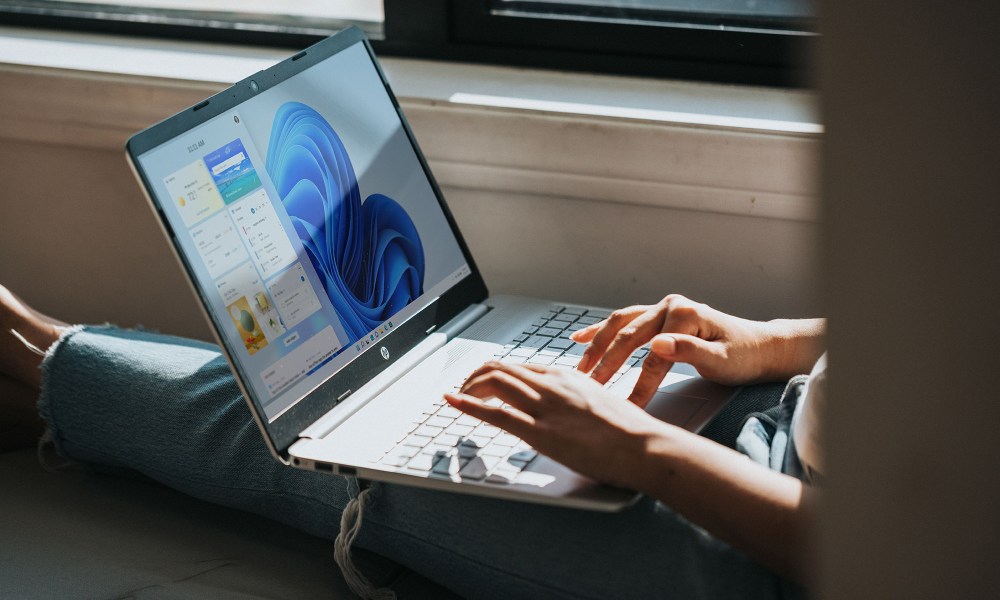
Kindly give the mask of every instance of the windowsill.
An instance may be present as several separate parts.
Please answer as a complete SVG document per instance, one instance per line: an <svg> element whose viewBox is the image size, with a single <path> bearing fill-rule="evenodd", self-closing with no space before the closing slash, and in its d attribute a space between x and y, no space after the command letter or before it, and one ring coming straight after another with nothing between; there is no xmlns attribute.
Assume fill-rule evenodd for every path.
<svg viewBox="0 0 1000 600"><path fill-rule="evenodd" d="M379 59L397 95L401 98L572 115L604 117L706 127L786 134L821 134L815 94L803 91L633 78L394 58ZM230 85L289 56L289 50L118 36L0 27L0 64L105 74Z"/></svg>
<svg viewBox="0 0 1000 600"><path fill-rule="evenodd" d="M797 221L817 221L816 169L820 136L816 95L808 92L389 58L380 61L441 187L524 197L551 197ZM290 55L289 50L0 27L0 139L120 152L128 136Z"/></svg>

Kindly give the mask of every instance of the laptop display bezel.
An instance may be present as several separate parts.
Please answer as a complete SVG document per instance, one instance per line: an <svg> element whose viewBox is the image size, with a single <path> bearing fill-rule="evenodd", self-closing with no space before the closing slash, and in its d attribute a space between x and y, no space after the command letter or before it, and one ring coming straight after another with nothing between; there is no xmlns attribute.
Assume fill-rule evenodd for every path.
<svg viewBox="0 0 1000 600"><path fill-rule="evenodd" d="M483 301L488 297L487 288L451 212L367 39L359 29L352 27L314 45L265 70L248 77L225 90L183 111L132 136L126 143L126 153L176 256L181 264L223 350L271 451L284 461L289 446L296 441L300 432L343 400L349 391L357 390L373 377L387 368L426 337L432 331L453 318L471 304ZM139 160L141 155L240 105L244 102L358 43L363 44L401 123L407 137L470 269L470 274L424 308L380 339L378 347L372 346L270 423L262 412L263 403L257 400L251 387L244 384L250 377L234 357L238 355L223 332L226 325L210 308L210 304L196 278L192 266L180 246ZM382 346L388 351L389 359L383 358Z"/></svg>

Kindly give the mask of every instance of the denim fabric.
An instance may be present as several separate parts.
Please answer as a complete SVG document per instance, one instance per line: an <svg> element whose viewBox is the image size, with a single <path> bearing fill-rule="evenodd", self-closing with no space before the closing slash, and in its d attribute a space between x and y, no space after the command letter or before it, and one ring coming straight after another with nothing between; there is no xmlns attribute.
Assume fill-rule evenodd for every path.
<svg viewBox="0 0 1000 600"><path fill-rule="evenodd" d="M762 413L752 413L746 417L736 443L736 449L758 463L810 483L815 483L804 470L796 452L792 432L792 422L808 379L807 375L798 375L790 380L786 386L778 405Z"/></svg>
<svg viewBox="0 0 1000 600"><path fill-rule="evenodd" d="M357 486L343 478L285 467L269 455L226 363L216 347L200 342L110 327L88 327L65 336L46 358L40 409L59 452L75 460L135 470L195 497L266 516L330 540L336 536L342 510ZM657 597L700 598L767 598L784 596L789 590L787 583L655 501L645 499L623 513L605 514L430 491L396 485L375 485L357 544L392 559L469 598L634 598Z"/></svg>

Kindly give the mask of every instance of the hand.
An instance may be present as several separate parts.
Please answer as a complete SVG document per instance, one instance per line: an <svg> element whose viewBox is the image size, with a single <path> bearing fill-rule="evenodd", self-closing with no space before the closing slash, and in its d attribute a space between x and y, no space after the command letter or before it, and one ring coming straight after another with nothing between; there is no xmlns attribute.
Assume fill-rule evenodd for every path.
<svg viewBox="0 0 1000 600"><path fill-rule="evenodd" d="M770 352L778 333L771 323L756 322L731 316L679 295L669 295L655 305L632 306L615 311L608 319L575 332L571 338L578 343L590 343L577 368L584 373L590 372L593 379L600 383L606 383L636 349L651 341L651 350L642 365L642 372L628 399L640 406L647 404L668 372L676 362L690 363L704 378L720 383L734 385L764 380L771 375L773 359Z"/></svg>
<svg viewBox="0 0 1000 600"><path fill-rule="evenodd" d="M492 362L486 364L471 375L458 394L446 394L445 399L456 408L518 436L540 452L569 467L600 482L633 489L646 457L647 441L659 428L667 427L633 404L610 394L593 380L574 370L536 365L512 365ZM495 397L510 405L513 409L488 406L480 400Z"/></svg>

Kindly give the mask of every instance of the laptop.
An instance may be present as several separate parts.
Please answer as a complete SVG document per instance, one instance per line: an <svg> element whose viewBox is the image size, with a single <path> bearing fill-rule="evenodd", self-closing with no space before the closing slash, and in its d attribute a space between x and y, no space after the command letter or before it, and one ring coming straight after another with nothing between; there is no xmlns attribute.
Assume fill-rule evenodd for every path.
<svg viewBox="0 0 1000 600"><path fill-rule="evenodd" d="M538 453L516 437L455 410L442 399L487 359L574 368L585 348L569 339L572 332L609 316L602 308L513 296L491 296L363 33L351 27L128 139L128 160L207 317L271 452L283 463L302 469L458 492L606 511L621 510L637 500L637 493L601 485ZM659 418L695 431L705 425L736 391L704 381L687 365L676 365L647 409ZM610 391L625 397L636 382L647 348L639 348L608 384Z"/></svg>

